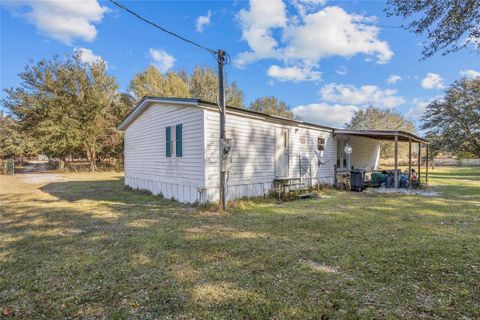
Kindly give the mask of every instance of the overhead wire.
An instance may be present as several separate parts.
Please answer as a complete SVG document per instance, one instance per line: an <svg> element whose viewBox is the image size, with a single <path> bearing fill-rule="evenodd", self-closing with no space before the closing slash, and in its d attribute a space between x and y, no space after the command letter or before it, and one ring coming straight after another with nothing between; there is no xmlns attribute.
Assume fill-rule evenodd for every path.
<svg viewBox="0 0 480 320"><path fill-rule="evenodd" d="M143 17L125 6L114 0L108 0L112 3L122 9L133 15L144 22L164 32L181 40L204 50L210 53L219 64L219 69L219 70L223 70L220 65L225 65L230 63L231 61L230 55L225 51L221 50L215 50L200 44L184 37L176 33L166 29L155 23ZM226 205L225 199L229 192L228 188L229 172L226 177L220 179L224 182L219 183L221 187L223 183L226 185L226 191L224 186L223 188L223 193L226 197L222 200L224 209ZM220 111L225 115L225 105L222 109L218 100L217 103ZM221 134L221 139L225 137ZM222 124L222 116L220 120Z"/></svg>
<svg viewBox="0 0 480 320"><path fill-rule="evenodd" d="M156 23L145 18L115 0L109 0L111 3L133 15L139 19L152 26L183 41L207 51L213 56L216 61L225 65L231 63L231 59L228 53L224 51L222 57L219 59L218 51L216 50L200 44L192 40L186 38L176 33L164 28ZM403 24L399 26L377 25L373 25L381 28L390 28L395 29L400 28L404 28Z"/></svg>
<svg viewBox="0 0 480 320"><path fill-rule="evenodd" d="M216 61L225 65L230 63L230 56L224 51L220 59L219 59L217 50L213 49L198 43L194 41L184 37L161 26L154 22L147 19L143 17L139 14L133 11L127 7L118 2L114 0L108 0L113 4L131 14L146 23L164 32L185 42L207 51L213 56Z"/></svg>
<svg viewBox="0 0 480 320"><path fill-rule="evenodd" d="M382 25L374 25L381 28L384 28L399 29L406 28L402 25L398 26Z"/></svg>

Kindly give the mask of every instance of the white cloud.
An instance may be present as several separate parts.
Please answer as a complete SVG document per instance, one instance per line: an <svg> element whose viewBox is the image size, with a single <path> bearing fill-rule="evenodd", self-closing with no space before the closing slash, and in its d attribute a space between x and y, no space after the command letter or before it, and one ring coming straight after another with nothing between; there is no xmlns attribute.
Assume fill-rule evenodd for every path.
<svg viewBox="0 0 480 320"><path fill-rule="evenodd" d="M208 12L206 16L199 16L196 21L196 31L200 33L201 33L204 31L204 27L210 24L211 20L211 12L209 9Z"/></svg>
<svg viewBox="0 0 480 320"><path fill-rule="evenodd" d="M306 15L303 19L303 23L299 25L289 25L284 31L282 37L287 44L284 50L284 53L288 59L300 59L317 63L320 59L332 56L350 57L360 53L377 56L377 63L385 63L394 55L390 49L387 42L378 40L377 36L379 29L376 27L363 24L362 16L349 14L340 7L333 6L324 8L316 13Z"/></svg>
<svg viewBox="0 0 480 320"><path fill-rule="evenodd" d="M435 100L440 100L444 97L440 95L437 96L428 98L414 98L412 101L413 106L405 113L405 118L415 122L420 122L422 119L423 115L424 115L428 105Z"/></svg>
<svg viewBox="0 0 480 320"><path fill-rule="evenodd" d="M445 87L442 77L438 74L434 73L427 73L426 77L421 81L421 86L425 89L441 89Z"/></svg>
<svg viewBox="0 0 480 320"><path fill-rule="evenodd" d="M171 55L170 55L163 50L150 48L149 51L150 56L153 61L154 65L158 68L161 73L165 73L173 67L175 60L175 58Z"/></svg>
<svg viewBox="0 0 480 320"><path fill-rule="evenodd" d="M95 23L100 23L109 8L100 6L97 0L70 1L60 0L21 0L17 1L11 0L6 0L6 5L13 10L13 14L23 17L28 22L35 25L39 32L55 39L69 45L76 39L87 41L93 41L97 35Z"/></svg>
<svg viewBox="0 0 480 320"><path fill-rule="evenodd" d="M273 1L251 1L249 10L241 9L237 16L242 28L242 36L243 40L247 41L251 51L240 53L235 60L236 66L243 66L256 60L264 58L279 57L281 56L276 52L277 42L272 35L272 29L286 26L287 21L285 4L280 0Z"/></svg>
<svg viewBox="0 0 480 320"><path fill-rule="evenodd" d="M323 100L331 102L343 104L360 105L364 106L367 105L373 105L379 107L385 107L389 108L396 107L404 103L405 101L402 97L397 95L397 90L389 89L383 90L374 85L367 85L359 87L358 88L352 85L331 83L321 88L320 92L319 92Z"/></svg>
<svg viewBox="0 0 480 320"><path fill-rule="evenodd" d="M418 98L414 98L412 102L413 102L413 107L412 107L405 113L405 117L410 120L415 121L420 121L425 112L426 108L431 101L433 101L433 99L423 100L425 99Z"/></svg>
<svg viewBox="0 0 480 320"><path fill-rule="evenodd" d="M394 84L402 80L401 76L393 74L392 75L391 74L387 80L387 83L390 84Z"/></svg>
<svg viewBox="0 0 480 320"><path fill-rule="evenodd" d="M340 66L336 71L337 74L342 75L346 75L348 72L348 70L346 66Z"/></svg>
<svg viewBox="0 0 480 320"><path fill-rule="evenodd" d="M459 73L459 74L461 77L474 78L480 77L480 72L470 69L468 70L461 70Z"/></svg>
<svg viewBox="0 0 480 320"><path fill-rule="evenodd" d="M365 23L371 23L373 18L355 14L350 14L338 6L332 6L326 7L314 13L307 13L287 19L286 6L281 0L260 2L251 0L249 10L243 9L239 12L238 17L242 30L242 37L248 43L250 50L239 54L234 61L237 66L242 66L260 59L273 59L282 60L288 64L299 63L306 65L317 65L321 59L332 56L340 56L348 58L357 54L365 54L369 56L375 56L378 63L387 63L393 55L387 42L378 39L379 28ZM273 35L274 30L279 32L278 41Z"/></svg>
<svg viewBox="0 0 480 320"><path fill-rule="evenodd" d="M339 104L330 105L326 103L314 103L316 104L300 105L295 107L291 109L293 113L304 121L317 124L334 127L343 127L344 124L350 120L353 115L359 108L355 106L351 105L337 105Z"/></svg>
<svg viewBox="0 0 480 320"><path fill-rule="evenodd" d="M94 54L92 50L91 49L83 48L74 48L74 53L76 53L80 54L80 58L81 62L86 63L95 63L100 61L104 59L101 56Z"/></svg>
<svg viewBox="0 0 480 320"><path fill-rule="evenodd" d="M321 73L312 69L308 67L300 67L296 66L290 67L281 67L277 65L271 65L267 71L267 75L279 81L292 81L294 82L319 80L321 76Z"/></svg>

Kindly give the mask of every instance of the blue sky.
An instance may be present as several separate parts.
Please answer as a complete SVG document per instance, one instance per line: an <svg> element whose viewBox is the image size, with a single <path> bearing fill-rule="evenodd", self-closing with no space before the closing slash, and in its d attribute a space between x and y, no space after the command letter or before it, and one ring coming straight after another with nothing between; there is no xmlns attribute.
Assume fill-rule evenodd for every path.
<svg viewBox="0 0 480 320"><path fill-rule="evenodd" d="M385 3L381 1L280 0L276 1L175 1L119 1L133 10L163 26L209 47L226 49L233 61L226 68L229 80L235 80L244 92L247 104L259 96L274 95L288 103L294 112L306 121L341 127L354 111L372 104L377 106L394 108L416 122L429 101L442 94L445 87L462 75L475 76L480 72L480 58L470 49L445 56L439 54L426 60L420 60L423 39L402 29L384 27L401 25L402 21L397 18L387 18L383 11ZM81 50L86 64L100 56L108 63L108 72L116 77L122 90L126 90L133 75L153 63L162 71L183 69L190 72L197 63L216 67L216 63L208 53L180 41L151 27L106 1L6 0L1 3L1 89L19 85L18 75L28 62Z"/></svg>

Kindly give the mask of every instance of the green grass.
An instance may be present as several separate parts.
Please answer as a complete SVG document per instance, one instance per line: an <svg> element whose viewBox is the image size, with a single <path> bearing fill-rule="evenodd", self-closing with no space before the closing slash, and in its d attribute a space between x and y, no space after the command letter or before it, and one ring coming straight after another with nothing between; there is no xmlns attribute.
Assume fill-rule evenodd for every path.
<svg viewBox="0 0 480 320"><path fill-rule="evenodd" d="M320 199L282 203L269 200L243 201L224 215L201 211L150 195L125 190L122 177L117 174L67 174L65 180L35 185L23 183L23 176L1 177L0 262L0 305L16 318L185 319L266 319L321 319L381 318L480 319L480 168L438 168L429 175L432 188L443 193L438 197L380 195L324 190Z"/></svg>

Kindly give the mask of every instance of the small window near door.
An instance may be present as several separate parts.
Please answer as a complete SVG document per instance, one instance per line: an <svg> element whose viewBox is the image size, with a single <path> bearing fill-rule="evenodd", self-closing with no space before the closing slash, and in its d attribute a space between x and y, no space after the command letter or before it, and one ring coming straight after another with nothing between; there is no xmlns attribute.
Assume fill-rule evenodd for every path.
<svg viewBox="0 0 480 320"><path fill-rule="evenodd" d="M317 150L321 151L325 151L325 145L326 141L325 138L318 138L317 141Z"/></svg>

